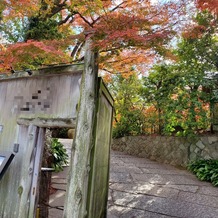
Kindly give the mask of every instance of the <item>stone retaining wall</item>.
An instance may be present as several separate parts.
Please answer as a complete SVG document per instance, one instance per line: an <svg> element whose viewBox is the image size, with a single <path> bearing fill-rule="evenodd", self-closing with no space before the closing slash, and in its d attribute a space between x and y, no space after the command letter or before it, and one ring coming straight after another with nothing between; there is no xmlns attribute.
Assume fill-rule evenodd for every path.
<svg viewBox="0 0 218 218"><path fill-rule="evenodd" d="M189 161L195 160L200 158L207 159L211 158L214 159L218 159L218 135L211 136L205 136L193 139L189 139L180 137L160 136L128 136L117 139L113 139L112 146L112 150L122 151L128 154L135 155L141 157L147 157L153 160L156 160L160 162L166 163L177 166L186 166Z"/></svg>

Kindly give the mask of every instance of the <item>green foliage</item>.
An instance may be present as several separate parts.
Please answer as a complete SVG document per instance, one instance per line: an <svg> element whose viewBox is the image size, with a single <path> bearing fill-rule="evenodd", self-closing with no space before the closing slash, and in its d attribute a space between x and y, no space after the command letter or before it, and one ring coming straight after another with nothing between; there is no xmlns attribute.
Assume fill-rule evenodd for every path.
<svg viewBox="0 0 218 218"><path fill-rule="evenodd" d="M59 39L63 38L63 36L58 30L58 23L57 21L53 19L49 19L41 20L37 17L34 17L30 19L29 23L29 27L26 33L26 39L31 39L40 41L41 40L48 40Z"/></svg>
<svg viewBox="0 0 218 218"><path fill-rule="evenodd" d="M115 100L116 123L113 129L113 137L117 138L128 135L137 135L142 134L143 130L142 126L144 121L143 111L143 107L144 107L142 98L140 98L140 91L142 86L141 81L138 77L136 73L134 73L125 79L122 75L117 75L113 76L112 81L109 85L109 88Z"/></svg>
<svg viewBox="0 0 218 218"><path fill-rule="evenodd" d="M218 186L218 160L214 160L211 159L207 160L199 160L192 162L188 165L188 170L189 170L195 174L200 180L205 181L211 182L214 186Z"/></svg>
<svg viewBox="0 0 218 218"><path fill-rule="evenodd" d="M55 170L57 172L62 171L63 169L63 165L68 163L67 158L68 160L68 154L67 156L66 150L63 146L63 144L59 142L57 138L53 138L51 141L50 151L53 157L53 161L52 166Z"/></svg>
<svg viewBox="0 0 218 218"><path fill-rule="evenodd" d="M179 74L177 72L173 71L173 66L168 65L164 64L159 64L161 65L155 65L150 71L148 76L147 77L143 77L143 87L141 91L141 94L144 100L147 104L148 106L150 105L154 106L156 110L158 115L157 120L158 125L158 129L154 131L162 135L164 127L166 119L166 110L167 106L171 105L171 97L174 93L178 91L178 86L181 79Z"/></svg>
<svg viewBox="0 0 218 218"><path fill-rule="evenodd" d="M117 138L130 135L138 135L143 133L144 116L143 115L142 111L136 109L134 110L127 110L122 112L120 120L116 123L116 125L113 129L113 138Z"/></svg>
<svg viewBox="0 0 218 218"><path fill-rule="evenodd" d="M177 47L174 52L178 58L177 62L173 64L162 64L154 66L149 73L148 77L143 78L144 84L142 95L147 104L153 105L158 113L159 133L162 134L173 134L181 136L190 136L195 134L201 130L207 130L210 126L212 118L212 113L213 103L217 98L215 94L212 90L217 89L216 81L213 80L213 72L217 72L217 66L218 48L217 44L218 40L214 33L214 27L210 25L212 16L206 12L197 14L195 21L202 29L196 36L183 37L177 45Z"/></svg>
<svg viewBox="0 0 218 218"><path fill-rule="evenodd" d="M11 43L15 43L23 41L25 37L25 34L27 30L27 19L22 19L18 17L19 18L15 18L6 22L1 22L0 29L0 31L3 37L7 39L5 40ZM1 17L0 19L1 21Z"/></svg>

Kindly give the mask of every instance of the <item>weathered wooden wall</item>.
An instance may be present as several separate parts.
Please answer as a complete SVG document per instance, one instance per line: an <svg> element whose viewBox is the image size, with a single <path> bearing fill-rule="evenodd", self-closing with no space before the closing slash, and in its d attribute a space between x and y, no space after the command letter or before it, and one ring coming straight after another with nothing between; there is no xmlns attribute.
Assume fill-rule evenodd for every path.
<svg viewBox="0 0 218 218"><path fill-rule="evenodd" d="M89 60L85 66L79 65L73 65L35 71L31 76L24 72L9 76L0 76L0 151L13 151L14 142L19 144L19 150L6 173L0 183L0 218L33 218L36 205L37 181L40 168L41 156L43 145L44 127L75 127L75 123L77 115L77 103L80 107L77 122L76 136L74 141L73 158L71 165L71 169L68 190L68 195L66 200L65 217L70 218L70 217L81 218L79 217L101 218L106 216L107 192L108 184L109 162L109 153L111 134L113 100L108 91L103 84L97 77L97 69L94 55L88 55ZM87 74L83 73L83 80L80 95L80 83L81 77L83 70Z"/></svg>
<svg viewBox="0 0 218 218"><path fill-rule="evenodd" d="M89 183L89 196L87 204L88 217L90 218L94 217L97 218L101 218L106 217L107 211L107 202L109 179L109 173L110 151L111 133L112 127L113 105L113 100L109 93L102 82L100 80L100 88L98 102L98 108L96 124L96 129L95 140L91 155L91 169Z"/></svg>
<svg viewBox="0 0 218 218"><path fill-rule="evenodd" d="M29 76L26 72L21 72L15 75L0 75L0 151L13 151L13 146L15 142L20 144L19 150L6 173L0 182L0 217L9 218L25 218L24 211L20 208L28 207L29 203L27 197L29 188L25 188L26 184L25 181L31 174L34 166L30 160L33 155L35 143L36 130L28 129L29 124L34 124L40 127L53 126L65 126L74 127L77 112L76 109L79 99L81 74L83 70L83 65L71 65L67 66L48 68L33 72L33 75Z"/></svg>

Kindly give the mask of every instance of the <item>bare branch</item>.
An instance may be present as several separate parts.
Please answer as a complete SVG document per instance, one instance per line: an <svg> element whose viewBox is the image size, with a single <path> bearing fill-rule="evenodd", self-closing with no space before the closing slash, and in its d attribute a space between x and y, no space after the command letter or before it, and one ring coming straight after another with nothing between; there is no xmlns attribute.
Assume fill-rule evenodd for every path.
<svg viewBox="0 0 218 218"><path fill-rule="evenodd" d="M122 2L115 7L109 11L109 13L113 12L119 8L123 8L121 6L128 1L124 1ZM99 20L103 17L101 16L99 16L99 17L95 19L92 23L93 26L98 20ZM104 9L106 16L107 14L107 13Z"/></svg>
<svg viewBox="0 0 218 218"><path fill-rule="evenodd" d="M65 19L60 21L58 24L59 26L65 24L71 17L72 19L70 22L73 22L74 18L73 20L73 17L76 13L74 14L69 14Z"/></svg>
<svg viewBox="0 0 218 218"><path fill-rule="evenodd" d="M84 16L83 17L81 13L77 12L77 14L81 17L83 21L93 28L92 22L91 24Z"/></svg>

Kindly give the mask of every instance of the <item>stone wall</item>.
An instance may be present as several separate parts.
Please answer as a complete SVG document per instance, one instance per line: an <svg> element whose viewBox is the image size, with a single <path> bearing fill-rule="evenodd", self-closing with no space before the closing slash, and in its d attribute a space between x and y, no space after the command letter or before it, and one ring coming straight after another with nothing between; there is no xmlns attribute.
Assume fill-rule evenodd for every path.
<svg viewBox="0 0 218 218"><path fill-rule="evenodd" d="M128 136L117 139L113 139L112 146L112 150L122 151L128 154L135 155L141 157L147 157L153 160L156 160L160 162L166 163L177 166L186 166L189 161L195 160L200 158L203 159L207 159L211 158L214 159L218 159L218 135L208 136L204 136L192 139L182 138L184 137L159 136Z"/></svg>

